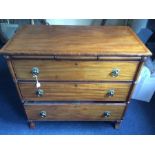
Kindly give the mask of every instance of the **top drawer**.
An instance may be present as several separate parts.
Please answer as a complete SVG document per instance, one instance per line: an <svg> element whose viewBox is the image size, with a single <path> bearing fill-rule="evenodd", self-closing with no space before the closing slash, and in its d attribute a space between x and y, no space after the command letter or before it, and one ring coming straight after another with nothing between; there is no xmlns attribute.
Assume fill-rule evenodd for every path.
<svg viewBox="0 0 155 155"><path fill-rule="evenodd" d="M89 61L81 60L34 60L17 59L12 61L13 66L17 79L22 80L34 80L33 76L32 75L32 68L36 66L39 70L39 75L38 73L39 80L63 81L132 81L136 72L139 62L137 61L93 61L87 60Z"/></svg>

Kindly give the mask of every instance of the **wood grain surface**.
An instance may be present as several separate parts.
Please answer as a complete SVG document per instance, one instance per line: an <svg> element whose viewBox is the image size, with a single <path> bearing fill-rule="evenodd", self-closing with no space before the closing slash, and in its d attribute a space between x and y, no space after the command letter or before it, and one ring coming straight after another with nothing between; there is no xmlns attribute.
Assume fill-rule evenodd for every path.
<svg viewBox="0 0 155 155"><path fill-rule="evenodd" d="M147 56L151 56L151 52L147 48L130 28L125 26L42 26L37 26L27 25L18 30L12 39L8 41L0 51L6 58L12 75L25 109L28 118L32 126L34 126L33 121L82 121L115 121L120 122L123 118L127 104L133 90L134 83L138 76L140 67ZM38 77L41 84L41 88L44 92L43 96L38 97L36 94L37 89L31 71L33 67L38 67L40 70ZM120 75L112 78L111 73L113 69L120 69ZM115 92L114 96L109 97L106 93L110 90L114 90ZM45 118L41 118L40 111L45 111L47 115ZM105 112L110 112L111 116L107 117L103 116Z"/></svg>
<svg viewBox="0 0 155 155"><path fill-rule="evenodd" d="M95 104L60 104L52 104L48 105L44 104L40 105L25 105L27 104L24 105L26 112L27 116L29 120L39 120L44 121L48 120L53 121L107 121L111 120L110 121L120 120L122 117L124 111L125 105L113 105ZM45 111L47 115L45 118L41 118L40 113L41 111ZM112 114L108 117L104 117L104 112L105 112L108 111Z"/></svg>
<svg viewBox="0 0 155 155"><path fill-rule="evenodd" d="M151 55L151 53L139 39L135 34L129 27L123 26L42 26L35 26L29 25L25 26L19 30L11 41L2 48L1 53L5 54L14 55L33 55L31 54L40 55L110 55L117 56L115 55L144 56Z"/></svg>
<svg viewBox="0 0 155 155"><path fill-rule="evenodd" d="M19 87L24 100L37 101L71 101L69 100L76 101L126 101L131 84L127 83L82 83L78 83L74 82L70 83L45 82L41 82L41 88L39 88L44 90L44 95L40 97L39 98L36 94L36 90L35 83L19 83ZM111 89L114 89L115 91L115 95L111 97L108 97L107 95L107 91Z"/></svg>
<svg viewBox="0 0 155 155"><path fill-rule="evenodd" d="M34 80L31 71L33 67L37 67L41 70L38 76L40 81L41 80L60 81L124 81L122 80L128 81L132 81L136 72L139 61L77 61L57 60L23 60L17 59L19 60L12 60L12 63L18 80ZM117 69L116 68L120 70L120 75L116 77L112 77L111 73L113 69Z"/></svg>

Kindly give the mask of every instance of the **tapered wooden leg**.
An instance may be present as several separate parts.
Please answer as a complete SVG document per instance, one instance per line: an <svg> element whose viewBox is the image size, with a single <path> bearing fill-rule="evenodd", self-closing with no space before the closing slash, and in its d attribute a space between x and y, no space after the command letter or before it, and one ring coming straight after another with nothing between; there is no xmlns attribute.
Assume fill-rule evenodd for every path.
<svg viewBox="0 0 155 155"><path fill-rule="evenodd" d="M32 121L27 122L29 123L29 127L32 129L36 128L35 127L35 123Z"/></svg>
<svg viewBox="0 0 155 155"><path fill-rule="evenodd" d="M114 125L114 127L115 129L119 129L122 121L120 120L121 121L116 121Z"/></svg>

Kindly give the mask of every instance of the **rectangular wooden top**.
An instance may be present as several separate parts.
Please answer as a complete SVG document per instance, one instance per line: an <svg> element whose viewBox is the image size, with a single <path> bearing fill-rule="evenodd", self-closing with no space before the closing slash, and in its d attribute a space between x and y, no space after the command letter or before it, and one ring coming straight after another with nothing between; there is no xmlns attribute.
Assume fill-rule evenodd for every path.
<svg viewBox="0 0 155 155"><path fill-rule="evenodd" d="M125 26L47 26L41 25L43 26L37 26L27 25L18 30L12 39L1 49L0 53L7 55L64 55L85 56L89 55L96 56L148 56L152 54L139 39L133 31L129 27Z"/></svg>

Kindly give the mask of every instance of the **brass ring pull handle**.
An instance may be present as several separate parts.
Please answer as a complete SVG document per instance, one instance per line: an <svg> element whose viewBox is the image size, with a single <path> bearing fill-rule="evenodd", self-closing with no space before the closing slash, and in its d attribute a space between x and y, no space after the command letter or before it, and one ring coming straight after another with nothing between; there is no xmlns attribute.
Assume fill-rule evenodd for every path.
<svg viewBox="0 0 155 155"><path fill-rule="evenodd" d="M31 71L31 72L33 76L36 75L37 76L40 72L40 71L38 67L33 67Z"/></svg>
<svg viewBox="0 0 155 155"><path fill-rule="evenodd" d="M107 96L110 97L114 96L115 94L115 90L111 89L107 91Z"/></svg>
<svg viewBox="0 0 155 155"><path fill-rule="evenodd" d="M107 118L111 116L111 112L109 111L105 111L103 114L104 117Z"/></svg>
<svg viewBox="0 0 155 155"><path fill-rule="evenodd" d="M47 116L47 112L45 111L41 111L40 114L41 118L45 118Z"/></svg>
<svg viewBox="0 0 155 155"><path fill-rule="evenodd" d="M36 95L39 97L43 96L44 94L44 90L42 89L37 89L36 91Z"/></svg>
<svg viewBox="0 0 155 155"><path fill-rule="evenodd" d="M116 68L112 70L111 75L112 77L116 77L119 76L120 72L120 71L121 70Z"/></svg>

